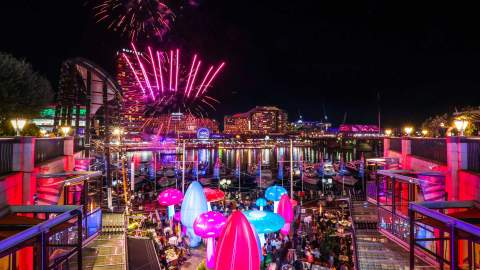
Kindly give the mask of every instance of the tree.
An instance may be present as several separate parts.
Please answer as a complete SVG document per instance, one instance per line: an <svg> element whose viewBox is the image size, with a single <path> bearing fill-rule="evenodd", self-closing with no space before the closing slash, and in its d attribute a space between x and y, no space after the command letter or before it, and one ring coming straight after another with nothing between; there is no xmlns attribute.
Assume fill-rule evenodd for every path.
<svg viewBox="0 0 480 270"><path fill-rule="evenodd" d="M40 110L52 100L53 96L52 88L50 82L32 69L31 65L23 60L18 60L11 55L0 52L0 119L4 121L14 117L21 117L30 118L38 114Z"/></svg>
<svg viewBox="0 0 480 270"><path fill-rule="evenodd" d="M14 133L9 120L15 117L31 118L37 115L44 106L51 102L53 95L52 88L50 82L32 69L31 65L23 60L18 60L11 55L0 52L0 136L14 135ZM28 134L35 134L39 132L33 126L31 130L27 125L28 130Z"/></svg>

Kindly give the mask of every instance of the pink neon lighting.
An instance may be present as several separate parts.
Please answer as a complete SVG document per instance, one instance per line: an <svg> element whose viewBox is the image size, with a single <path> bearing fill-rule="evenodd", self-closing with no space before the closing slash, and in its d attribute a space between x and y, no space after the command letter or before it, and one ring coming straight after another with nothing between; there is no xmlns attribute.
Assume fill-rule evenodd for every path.
<svg viewBox="0 0 480 270"><path fill-rule="evenodd" d="M197 97L201 92L201 90L205 83L210 73L213 69L213 65L212 67L211 65L209 69L204 77L204 78L197 91L197 94L194 96Z"/></svg>
<svg viewBox="0 0 480 270"><path fill-rule="evenodd" d="M190 88L187 94L187 97L189 97L192 90L193 86L195 82L196 77L200 66L201 65L201 61L198 61L198 63L195 71L194 74L192 81L190 85Z"/></svg>
<svg viewBox="0 0 480 270"><path fill-rule="evenodd" d="M173 52L171 49L170 54L170 62L169 79L169 90L172 91L172 78L173 62Z"/></svg>
<svg viewBox="0 0 480 270"><path fill-rule="evenodd" d="M142 71L142 73L146 82L147 87L149 88L150 92L151 95L153 100L155 100L155 95L154 97L153 91L150 84L148 77L141 61L138 53L133 43L131 44L136 56L137 60L139 63L140 67Z"/></svg>
<svg viewBox="0 0 480 270"><path fill-rule="evenodd" d="M223 67L225 65L224 61L217 69L214 73L201 93L202 95L210 85L213 80L217 75Z"/></svg>
<svg viewBox="0 0 480 270"><path fill-rule="evenodd" d="M193 70L193 66L194 67L197 56L195 53L193 60L192 61L192 62L189 73L188 72L188 77L186 86L184 92L188 94L188 89L190 82Z"/></svg>
<svg viewBox="0 0 480 270"><path fill-rule="evenodd" d="M149 54L150 56L150 60L152 64L154 72L155 79L157 88L157 92L161 91L160 90L157 74L155 64L155 59L153 57L152 51L149 45L148 47Z"/></svg>
<svg viewBox="0 0 480 270"><path fill-rule="evenodd" d="M137 50L136 46L132 42L132 55L122 54L126 60L130 69L133 73L138 84L143 94L152 98L152 100L159 103L172 101L172 95L178 96L180 102L199 102L210 107L214 107L208 101L218 101L210 97L206 94L213 81L226 64L222 62L219 66L210 65L206 73L201 70L202 66L202 62L196 53L193 56L189 66L182 66L181 53L179 49L170 50L169 53L155 50L151 47L147 45L145 54ZM200 73L205 74L201 76Z"/></svg>
<svg viewBox="0 0 480 270"><path fill-rule="evenodd" d="M175 91L178 91L178 84L179 68L179 49L177 49L176 52L176 67L175 84Z"/></svg>
<svg viewBox="0 0 480 270"><path fill-rule="evenodd" d="M159 67L159 71L161 84L161 93L165 92L164 91L164 85L162 72L162 68L160 56L160 53L157 51L156 53Z"/></svg>

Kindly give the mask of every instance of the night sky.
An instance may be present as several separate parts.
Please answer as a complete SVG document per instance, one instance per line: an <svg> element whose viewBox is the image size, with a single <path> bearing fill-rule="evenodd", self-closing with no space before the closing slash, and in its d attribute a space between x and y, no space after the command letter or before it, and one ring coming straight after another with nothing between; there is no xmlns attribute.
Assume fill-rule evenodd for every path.
<svg viewBox="0 0 480 270"><path fill-rule="evenodd" d="M179 9L178 1L168 0L176 3L176 20L172 30L163 41L150 40L149 44L168 49L174 46L201 54L206 61L215 63L225 59L227 67L215 83L212 93L222 102L212 114L220 120L224 115L247 110L256 105L276 105L287 110L291 120L297 119L299 112L308 120L322 119L325 110L333 124L340 124L347 112L347 123L376 123L378 98L382 113L382 125L391 127L408 123L418 124L432 114L451 111L466 105L480 105L480 22L477 8L473 6L460 6L458 2L426 1L249 1L201 0L198 7L186 5ZM81 0L16 0L3 2L0 11L0 50L25 59L57 86L61 61L71 57L80 56L90 59L114 74L116 50L128 46L128 39L106 29L104 24L96 24L90 7Z"/></svg>

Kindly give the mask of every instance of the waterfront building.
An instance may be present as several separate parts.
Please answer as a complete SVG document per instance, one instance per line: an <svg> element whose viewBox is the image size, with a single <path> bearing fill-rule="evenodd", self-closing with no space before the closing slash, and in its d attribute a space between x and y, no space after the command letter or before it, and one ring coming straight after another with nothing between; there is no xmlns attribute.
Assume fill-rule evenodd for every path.
<svg viewBox="0 0 480 270"><path fill-rule="evenodd" d="M219 126L218 122L214 119L205 118L197 117L193 115L189 114L177 113L172 113L170 114L165 114L155 117L145 119L145 123L142 129L146 132L151 134L164 135L192 135L197 133L200 128L206 128L212 133L219 133Z"/></svg>
<svg viewBox="0 0 480 270"><path fill-rule="evenodd" d="M117 53L117 61L116 65L117 70L116 77L118 83L122 90L122 94L123 98L122 105L120 112L122 119L122 125L127 134L136 134L140 132L140 127L145 123L144 113L146 105L142 94L139 90L137 83L135 79L135 74L132 73L131 69L122 54L125 53L130 57L134 56L133 52L127 49L123 49ZM136 71L140 72L141 70L136 61L132 61L131 63ZM143 76L140 73L136 76Z"/></svg>
<svg viewBox="0 0 480 270"><path fill-rule="evenodd" d="M329 133L329 129L332 127L331 123L326 120L324 121L307 121L302 118L301 114L298 120L290 123L289 129L291 133L298 134L304 137L312 138L324 136Z"/></svg>
<svg viewBox="0 0 480 270"><path fill-rule="evenodd" d="M224 132L227 134L247 134L256 135L279 134L285 134L288 128L288 124L287 120L288 116L285 111L274 106L257 106L247 112L235 114L231 116L225 116L224 121Z"/></svg>
<svg viewBox="0 0 480 270"><path fill-rule="evenodd" d="M55 127L55 105L50 106L46 107L40 111L39 115L31 120L33 124L34 124L42 130L49 132L54 131ZM85 106L81 106L79 113L79 125L80 129L78 133L83 135L85 124L86 114L86 110ZM63 123L63 125L75 126L77 114L75 106L71 110L68 114L72 115L71 123ZM61 111L58 115L66 114L68 113ZM59 109L62 110L62 108Z"/></svg>

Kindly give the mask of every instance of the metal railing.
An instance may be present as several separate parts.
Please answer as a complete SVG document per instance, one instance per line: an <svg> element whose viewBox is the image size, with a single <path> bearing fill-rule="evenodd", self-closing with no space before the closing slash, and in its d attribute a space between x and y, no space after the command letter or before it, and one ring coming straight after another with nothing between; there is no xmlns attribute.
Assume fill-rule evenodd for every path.
<svg viewBox="0 0 480 270"><path fill-rule="evenodd" d="M15 141L15 139L11 138L7 138L3 139L4 138L0 139L0 175L8 173L12 171L13 169L12 158L13 160L13 145Z"/></svg>
<svg viewBox="0 0 480 270"><path fill-rule="evenodd" d="M401 153L402 151L402 139L400 138L390 138L390 150L395 151Z"/></svg>
<svg viewBox="0 0 480 270"><path fill-rule="evenodd" d="M469 138L466 140L467 144L467 159L468 161L467 168L469 171L480 172L480 139L477 139Z"/></svg>
<svg viewBox="0 0 480 270"><path fill-rule="evenodd" d="M355 226L355 225L352 221L352 238L353 250L353 256L355 257L353 261L354 265L354 269L359 270L360 270L359 258L358 251L358 247L356 238L357 236ZM353 222L352 214L353 216L353 209L351 201L351 199L348 199L348 203L350 218Z"/></svg>
<svg viewBox="0 0 480 270"><path fill-rule="evenodd" d="M411 154L420 157L425 158L429 160L445 164L447 163L447 150L446 139L442 138L411 138Z"/></svg>
<svg viewBox="0 0 480 270"><path fill-rule="evenodd" d="M34 159L35 165L51 159L64 155L64 138L37 138L35 142L35 155Z"/></svg>

